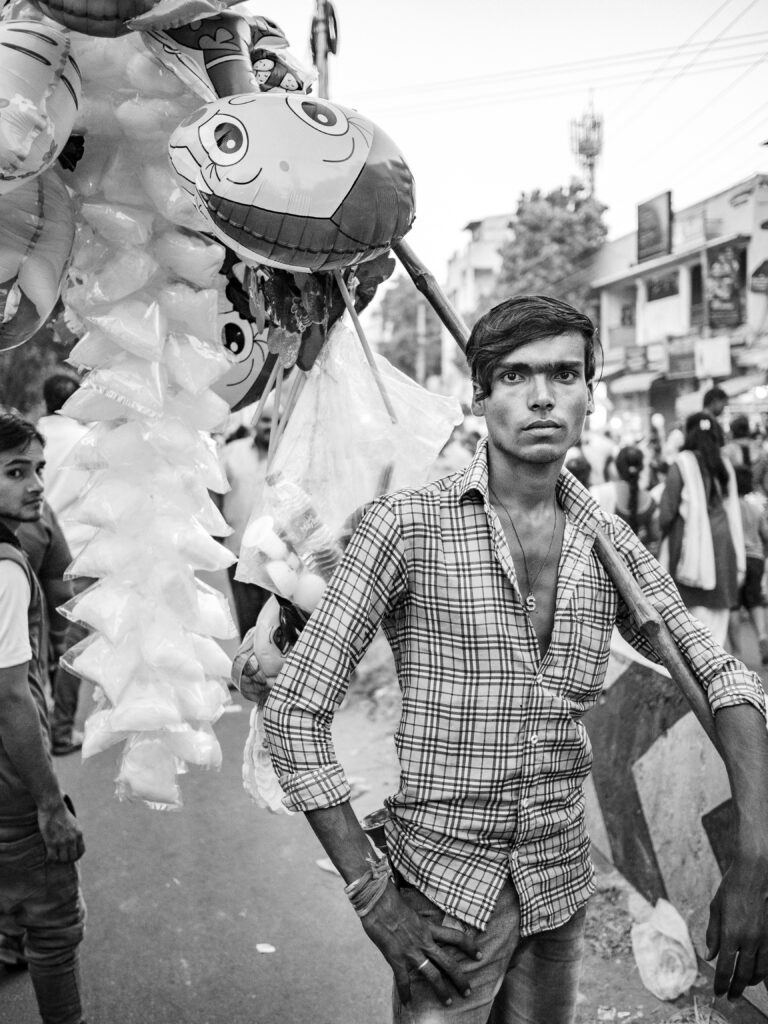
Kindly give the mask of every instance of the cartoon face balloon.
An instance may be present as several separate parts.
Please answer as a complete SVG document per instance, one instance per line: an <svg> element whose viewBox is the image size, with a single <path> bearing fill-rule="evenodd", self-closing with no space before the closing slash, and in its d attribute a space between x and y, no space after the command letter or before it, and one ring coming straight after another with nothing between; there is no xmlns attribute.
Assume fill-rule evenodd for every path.
<svg viewBox="0 0 768 1024"><path fill-rule="evenodd" d="M42 172L53 164L71 134L80 102L81 82L79 69L71 57L69 34L41 22L21 20L0 22L0 194L4 194L18 187L20 183Z"/></svg>
<svg viewBox="0 0 768 1024"><path fill-rule="evenodd" d="M304 94L242 94L210 103L183 122L170 137L170 157L179 182L191 194L213 233L246 261L294 270L315 271L339 269L382 254L408 231L414 218L414 183L409 168L394 143L373 122L356 112Z"/></svg>
<svg viewBox="0 0 768 1024"><path fill-rule="evenodd" d="M227 402L233 412L259 399L268 381L277 356L269 352L267 340L268 329L259 333L253 320L248 313L248 298L237 270L243 264L237 264L220 276L218 322L221 344L233 362L232 368L212 385L212 390Z"/></svg>
<svg viewBox="0 0 768 1024"><path fill-rule="evenodd" d="M29 339L48 319L56 304L74 240L75 226L75 208L67 190L55 171L48 171L38 177L24 181L9 196L0 196L0 351L17 347Z"/></svg>

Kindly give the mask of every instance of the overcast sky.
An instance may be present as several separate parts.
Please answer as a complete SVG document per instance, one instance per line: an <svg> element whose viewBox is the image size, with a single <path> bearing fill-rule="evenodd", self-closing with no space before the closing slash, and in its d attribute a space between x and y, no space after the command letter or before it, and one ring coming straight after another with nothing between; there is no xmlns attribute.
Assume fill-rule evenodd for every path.
<svg viewBox="0 0 768 1024"><path fill-rule="evenodd" d="M595 108L604 117L604 149L597 168L597 195L608 207L607 219L612 237L634 230L637 203L670 188L678 210L758 171L768 172L768 130L768 0L483 0L334 0L339 26L339 49L330 66L330 98L366 113L398 143L416 178L417 218L408 240L440 279L449 255L463 243L462 229L468 221L514 209L521 191L558 187L579 171L570 147L570 121L587 110L591 93ZM310 60L307 42L315 0L280 0L271 10L266 3L258 9L281 24L298 59Z"/></svg>

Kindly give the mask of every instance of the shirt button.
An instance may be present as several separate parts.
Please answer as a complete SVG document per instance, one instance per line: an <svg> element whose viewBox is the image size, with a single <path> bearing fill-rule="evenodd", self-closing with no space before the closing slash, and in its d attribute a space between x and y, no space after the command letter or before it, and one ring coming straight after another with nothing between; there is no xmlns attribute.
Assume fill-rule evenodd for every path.
<svg viewBox="0 0 768 1024"><path fill-rule="evenodd" d="M530 742L534 745L538 743L539 739L538 735L534 733L535 734L532 734L530 738Z"/></svg>
<svg viewBox="0 0 768 1024"><path fill-rule="evenodd" d="M526 809L529 805L529 799L524 797L521 801L521 806Z"/></svg>

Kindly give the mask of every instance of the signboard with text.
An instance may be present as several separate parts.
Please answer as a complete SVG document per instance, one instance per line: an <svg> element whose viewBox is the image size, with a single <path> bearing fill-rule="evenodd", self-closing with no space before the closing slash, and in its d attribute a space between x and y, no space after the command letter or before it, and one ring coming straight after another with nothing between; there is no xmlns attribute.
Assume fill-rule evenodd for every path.
<svg viewBox="0 0 768 1024"><path fill-rule="evenodd" d="M735 327L743 322L742 308L745 285L744 274L744 251L734 246L726 245L709 251L707 255L707 280L706 284L710 326L714 328Z"/></svg>
<svg viewBox="0 0 768 1024"><path fill-rule="evenodd" d="M672 250L672 217L671 192L669 191L638 205L637 256L638 262L669 254Z"/></svg>

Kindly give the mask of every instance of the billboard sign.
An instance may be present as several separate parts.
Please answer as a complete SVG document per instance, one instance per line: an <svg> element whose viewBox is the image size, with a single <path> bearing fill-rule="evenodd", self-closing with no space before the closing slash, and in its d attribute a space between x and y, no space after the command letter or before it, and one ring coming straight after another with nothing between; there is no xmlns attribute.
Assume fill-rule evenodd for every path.
<svg viewBox="0 0 768 1024"><path fill-rule="evenodd" d="M672 218L671 191L667 191L643 203L638 205L637 252L638 262L669 254L672 250Z"/></svg>

